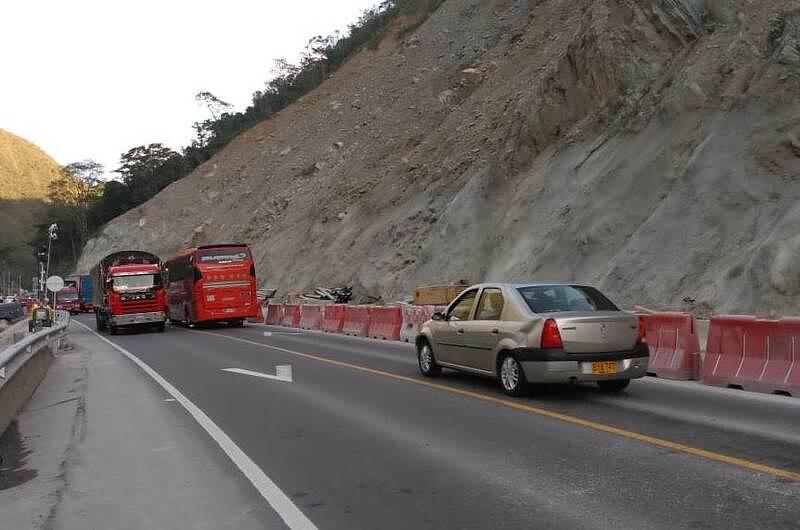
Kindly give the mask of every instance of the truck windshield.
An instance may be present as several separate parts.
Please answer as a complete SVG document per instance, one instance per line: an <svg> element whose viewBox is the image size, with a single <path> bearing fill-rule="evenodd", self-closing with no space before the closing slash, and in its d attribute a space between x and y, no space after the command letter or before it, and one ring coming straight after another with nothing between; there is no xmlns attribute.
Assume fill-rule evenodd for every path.
<svg viewBox="0 0 800 530"><path fill-rule="evenodd" d="M143 290L151 288L160 284L160 278L158 275L150 274L144 274L142 275L118 276L113 278L113 290L117 292L123 292L135 290Z"/></svg>
<svg viewBox="0 0 800 530"><path fill-rule="evenodd" d="M568 285L545 285L541 286L530 286L517 289L534 313L546 313L576 311L620 311L612 302L596 289L588 286Z"/></svg>

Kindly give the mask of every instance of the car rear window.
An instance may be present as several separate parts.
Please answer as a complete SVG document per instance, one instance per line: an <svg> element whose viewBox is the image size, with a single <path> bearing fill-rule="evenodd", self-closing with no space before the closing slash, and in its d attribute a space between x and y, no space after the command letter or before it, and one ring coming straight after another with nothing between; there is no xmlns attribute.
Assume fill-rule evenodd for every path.
<svg viewBox="0 0 800 530"><path fill-rule="evenodd" d="M535 313L546 313L576 311L619 311L619 308L595 288L586 286L570 285L546 285L542 286L532 286L517 288L531 310Z"/></svg>

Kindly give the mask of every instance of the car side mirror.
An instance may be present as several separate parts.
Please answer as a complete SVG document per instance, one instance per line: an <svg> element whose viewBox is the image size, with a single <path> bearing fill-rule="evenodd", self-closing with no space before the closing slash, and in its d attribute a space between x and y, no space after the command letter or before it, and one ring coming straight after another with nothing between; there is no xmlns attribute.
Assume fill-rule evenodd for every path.
<svg viewBox="0 0 800 530"><path fill-rule="evenodd" d="M432 320L437 321L442 321L446 320L446 316L442 313L440 312L436 312L431 316Z"/></svg>

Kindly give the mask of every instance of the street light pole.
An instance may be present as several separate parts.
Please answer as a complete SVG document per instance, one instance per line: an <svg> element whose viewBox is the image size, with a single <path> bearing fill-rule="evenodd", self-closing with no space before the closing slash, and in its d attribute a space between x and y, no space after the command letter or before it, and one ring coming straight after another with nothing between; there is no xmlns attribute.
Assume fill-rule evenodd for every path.
<svg viewBox="0 0 800 530"><path fill-rule="evenodd" d="M54 223L49 226L48 231L48 244L46 266L44 277L45 279L49 277L50 259L51 248L53 240L57 239L57 235L58 227L56 223ZM47 295L43 285L43 289L45 296L45 301Z"/></svg>

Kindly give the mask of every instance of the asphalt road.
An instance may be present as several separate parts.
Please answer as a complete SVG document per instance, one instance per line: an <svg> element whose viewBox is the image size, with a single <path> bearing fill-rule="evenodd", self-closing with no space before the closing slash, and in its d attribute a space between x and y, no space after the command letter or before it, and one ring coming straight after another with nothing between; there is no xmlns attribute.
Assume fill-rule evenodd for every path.
<svg viewBox="0 0 800 530"><path fill-rule="evenodd" d="M146 363L201 409L258 465L318 528L800 528L800 399L756 394L653 379L636 381L622 394L608 395L590 386L542 386L526 399L506 398L493 381L445 371L437 381L418 376L414 352L410 345L252 325L244 329L190 330L172 325L165 333L140 333L107 337ZM276 375L277 365L292 365L292 383L224 371L233 368Z"/></svg>

